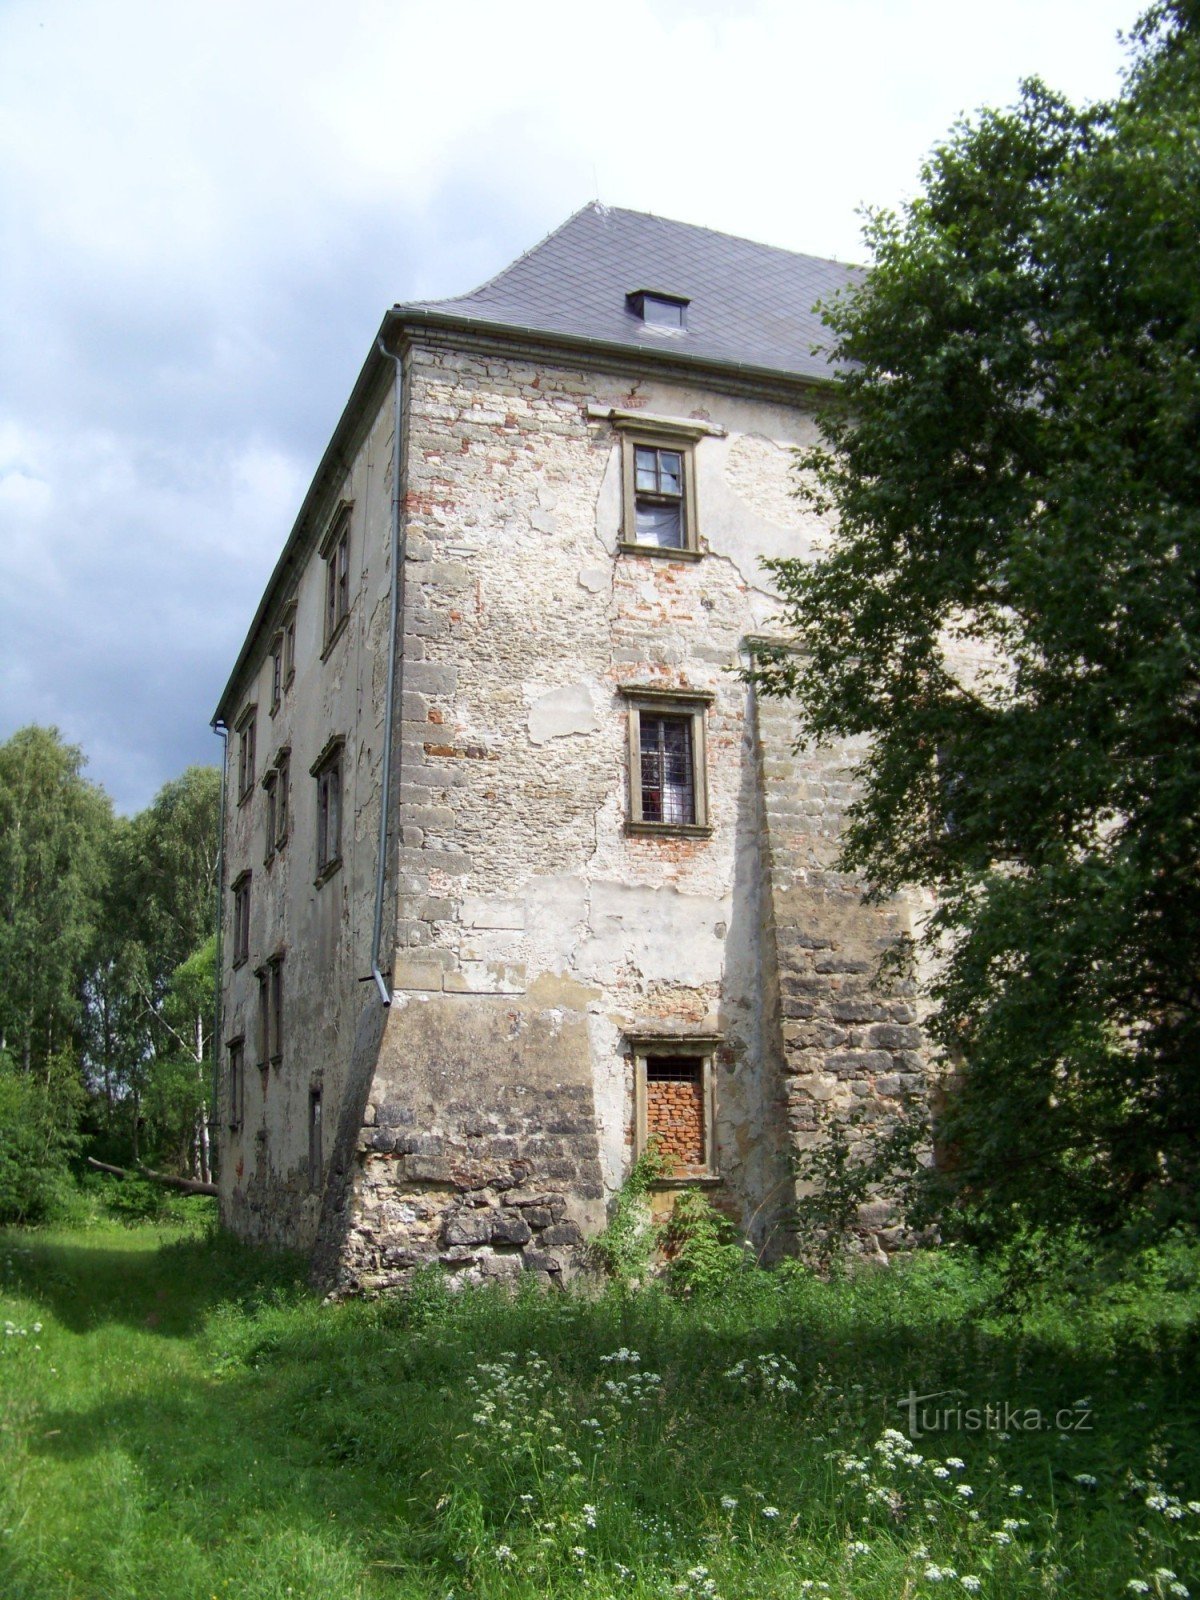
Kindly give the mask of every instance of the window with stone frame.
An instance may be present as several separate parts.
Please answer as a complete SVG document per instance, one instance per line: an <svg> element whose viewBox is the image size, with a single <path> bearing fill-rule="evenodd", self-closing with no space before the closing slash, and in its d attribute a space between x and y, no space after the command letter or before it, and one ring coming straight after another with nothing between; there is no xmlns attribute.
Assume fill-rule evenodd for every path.
<svg viewBox="0 0 1200 1600"><path fill-rule="evenodd" d="M620 691L628 704L630 788L629 831L649 833L681 833L694 836L709 836L705 739L705 714L714 697L708 691L662 690L652 686L623 686Z"/></svg>
<svg viewBox="0 0 1200 1600"><path fill-rule="evenodd" d="M252 873L247 869L232 883L233 910L232 965L237 968L248 959L250 940L250 913Z"/></svg>
<svg viewBox="0 0 1200 1600"><path fill-rule="evenodd" d="M635 1154L640 1154L652 1142L668 1165L668 1180L716 1179L714 1063L718 1041L714 1038L649 1037L633 1040L635 1075Z"/></svg>
<svg viewBox="0 0 1200 1600"><path fill-rule="evenodd" d="M342 858L342 836L344 741L340 736L329 743L312 769L317 785L316 879L320 884L340 867Z"/></svg>
<svg viewBox="0 0 1200 1600"><path fill-rule="evenodd" d="M322 545L321 552L325 565L324 654L328 652L346 624L350 607L350 583L349 568L350 558L351 502L342 502Z"/></svg>
<svg viewBox="0 0 1200 1600"><path fill-rule="evenodd" d="M253 791L255 778L256 744L256 705L250 705L243 712L236 725L238 737L238 796L239 804L243 803Z"/></svg>
<svg viewBox="0 0 1200 1600"><path fill-rule="evenodd" d="M283 955L279 952L258 970L258 1016L257 1065L264 1069L269 1065L280 1065L283 1054Z"/></svg>
<svg viewBox="0 0 1200 1600"><path fill-rule="evenodd" d="M270 657L271 691L270 712L273 717L278 711L282 703L284 670L283 665L283 631L277 633L272 642Z"/></svg>
<svg viewBox="0 0 1200 1600"><path fill-rule="evenodd" d="M228 1126L235 1131L241 1127L244 1114L244 1039L240 1036L227 1041L227 1068L226 1081Z"/></svg>
<svg viewBox="0 0 1200 1600"><path fill-rule="evenodd" d="M701 425L673 424L664 419L654 425L638 426L625 418L613 416L622 439L623 501L620 547L627 552L695 558L700 555L696 491L695 451L698 440L707 429Z"/></svg>
<svg viewBox="0 0 1200 1600"><path fill-rule="evenodd" d="M275 810L275 850L282 850L287 843L290 821L290 747L284 747L276 757Z"/></svg>
<svg viewBox="0 0 1200 1600"><path fill-rule="evenodd" d="M264 864L270 864L276 851L278 827L277 821L278 803L278 773L273 768L264 775L263 784L265 804L264 833L265 837L264 852Z"/></svg>
<svg viewBox="0 0 1200 1600"><path fill-rule="evenodd" d="M283 640L282 665L283 671L283 688L285 693L294 680L296 668L296 621L297 603L293 599L285 609L282 628Z"/></svg>

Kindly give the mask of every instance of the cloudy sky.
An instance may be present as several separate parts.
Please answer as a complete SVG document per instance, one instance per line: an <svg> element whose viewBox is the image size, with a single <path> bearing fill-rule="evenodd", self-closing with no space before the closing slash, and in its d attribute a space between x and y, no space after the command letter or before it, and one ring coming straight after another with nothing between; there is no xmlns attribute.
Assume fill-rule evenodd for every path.
<svg viewBox="0 0 1200 1600"><path fill-rule="evenodd" d="M1036 74L1080 100L1113 92L1124 55L1115 35L1134 20L1138 0L1010 0L1002 7L943 0L404 0L0 0L0 739L27 722L53 723L90 755L90 770L124 810L140 807L187 763L217 758L208 719L305 488L387 304L474 288L592 197L816 254L860 260L858 207L899 204L914 191L921 157L963 111L1012 101L1021 77Z"/></svg>

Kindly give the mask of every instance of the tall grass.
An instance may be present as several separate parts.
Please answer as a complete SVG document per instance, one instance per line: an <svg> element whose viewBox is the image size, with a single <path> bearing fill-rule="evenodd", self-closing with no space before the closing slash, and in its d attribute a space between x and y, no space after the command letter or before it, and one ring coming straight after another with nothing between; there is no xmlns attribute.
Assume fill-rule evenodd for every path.
<svg viewBox="0 0 1200 1600"><path fill-rule="evenodd" d="M1194 1401L1199 1292L1191 1247L1147 1257L1138 1273L1082 1291L1059 1276L1028 1294L1019 1314L996 1310L1000 1282L968 1257L950 1252L826 1284L798 1270L737 1275L715 1292L681 1301L659 1291L558 1294L449 1291L439 1278L422 1279L404 1300L325 1307L304 1286L296 1264L256 1255L214 1235L175 1226L0 1237L0 1345L0 1595L45 1600L199 1600L296 1596L665 1597L874 1597L1180 1594L1194 1584L1200 1533L1200 1422ZM913 1440L902 1396L940 1393L943 1426ZM971 1411L1000 1407L973 1429Z"/></svg>

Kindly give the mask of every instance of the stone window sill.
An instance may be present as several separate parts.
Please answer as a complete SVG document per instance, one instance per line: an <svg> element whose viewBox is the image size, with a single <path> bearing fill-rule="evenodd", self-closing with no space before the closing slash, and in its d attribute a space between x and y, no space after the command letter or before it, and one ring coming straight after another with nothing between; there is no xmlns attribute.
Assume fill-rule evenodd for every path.
<svg viewBox="0 0 1200 1600"><path fill-rule="evenodd" d="M619 553L624 554L695 562L703 559L704 551L689 547L668 547L620 541L617 547Z"/></svg>
<svg viewBox="0 0 1200 1600"><path fill-rule="evenodd" d="M678 824L631 820L626 823L626 833L633 836L652 837L678 837L704 839L710 838L714 832L712 826L705 824Z"/></svg>
<svg viewBox="0 0 1200 1600"><path fill-rule="evenodd" d="M314 880L314 887L319 888L341 870L343 859L339 856L324 867L317 875Z"/></svg>
<svg viewBox="0 0 1200 1600"><path fill-rule="evenodd" d="M319 658L322 662L327 660L335 648L339 640L345 632L348 626L350 617L350 609L345 614L338 623L326 642Z"/></svg>

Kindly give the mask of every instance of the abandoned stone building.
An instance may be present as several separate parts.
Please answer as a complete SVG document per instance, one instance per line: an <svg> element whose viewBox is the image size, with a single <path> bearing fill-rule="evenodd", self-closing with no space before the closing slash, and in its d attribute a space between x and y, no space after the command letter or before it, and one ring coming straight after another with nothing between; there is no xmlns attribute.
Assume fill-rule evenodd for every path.
<svg viewBox="0 0 1200 1600"><path fill-rule="evenodd" d="M386 1288L428 1261L467 1276L568 1273L640 1148L655 1137L673 1165L663 1187L701 1184L765 1254L785 1250L797 1152L852 1107L879 1117L922 1078L924 1058L911 1000L878 982L877 959L913 915L905 903L871 906L832 868L848 793L844 751L793 754L794 711L756 697L737 674L752 639L770 634L775 604L761 559L811 552L823 528L793 496L793 448L815 439L813 408L830 379L815 302L848 283L849 267L594 203L483 287L461 298L388 311L267 587L215 715L227 736L222 895L220 1183L223 1218L243 1235L311 1249L324 1280L344 1290Z"/></svg>

